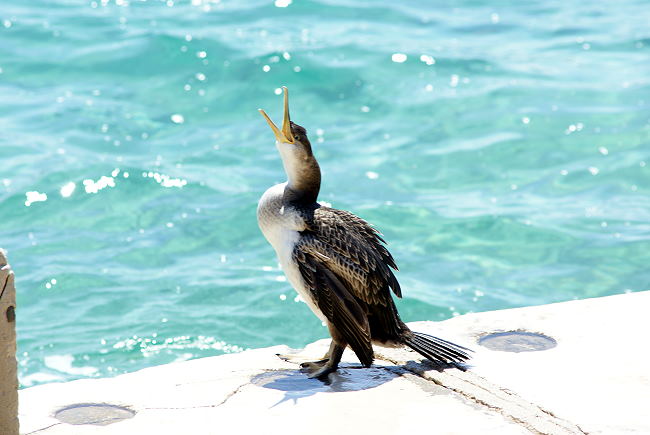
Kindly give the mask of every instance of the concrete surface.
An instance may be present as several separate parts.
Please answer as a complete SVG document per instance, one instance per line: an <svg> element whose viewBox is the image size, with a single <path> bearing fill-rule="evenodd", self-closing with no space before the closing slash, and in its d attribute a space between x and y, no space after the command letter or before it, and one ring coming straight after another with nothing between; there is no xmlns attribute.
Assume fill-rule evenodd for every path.
<svg viewBox="0 0 650 435"><path fill-rule="evenodd" d="M421 432L440 434L593 434L650 433L650 420L647 408L650 397L650 372L647 368L646 308L650 306L650 291L630 294L543 306L465 315L441 323L421 322L410 324L413 329L434 334L471 347L477 352L467 373L454 369L438 372L411 351L377 348L377 363L368 369L360 368L353 354L346 350L343 367L330 378L330 385L306 378L295 363L303 358L316 359L324 353L329 342L321 340L306 347L288 363L275 355L295 352L283 345L150 368L112 378L48 384L20 390L20 421L22 434L219 434L223 433L308 434L411 434ZM488 333L509 331L541 333L557 342L554 348L532 352L528 335L519 343L515 335L506 346L519 352L494 351L476 343Z"/></svg>
<svg viewBox="0 0 650 435"><path fill-rule="evenodd" d="M15 315L16 297L14 282L14 274L9 265L4 251L0 248L0 435L17 435L19 431L17 414L18 410L18 382L17 377Z"/></svg>

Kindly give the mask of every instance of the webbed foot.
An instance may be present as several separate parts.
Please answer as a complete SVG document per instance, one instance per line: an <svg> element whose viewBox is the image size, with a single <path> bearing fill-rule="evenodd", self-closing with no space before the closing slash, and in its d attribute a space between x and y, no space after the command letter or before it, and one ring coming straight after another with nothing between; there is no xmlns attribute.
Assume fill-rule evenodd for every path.
<svg viewBox="0 0 650 435"><path fill-rule="evenodd" d="M308 374L308 378L313 379L317 379L325 381L330 373L334 373L337 369L337 367L333 367L328 364L324 365L318 369Z"/></svg>
<svg viewBox="0 0 650 435"><path fill-rule="evenodd" d="M321 360L308 362L304 362L300 364L300 367L304 369L309 369L310 371L314 371L319 369L323 367L329 361L329 357Z"/></svg>
<svg viewBox="0 0 650 435"><path fill-rule="evenodd" d="M334 340L332 341L329 348L328 352L319 360L311 362L308 360L314 357L313 356L309 357L298 353L280 354L276 354L276 356L284 361L292 363L297 364L304 368L311 367L312 364L318 364L318 368L329 361L332 351L335 346Z"/></svg>
<svg viewBox="0 0 650 435"><path fill-rule="evenodd" d="M278 354L280 353L276 354L277 357L284 361L293 363L297 363L296 359L297 360L301 359L302 358L298 355L292 354Z"/></svg>
<svg viewBox="0 0 650 435"><path fill-rule="evenodd" d="M319 361L304 363L301 367L309 370L308 377L312 379L316 378L326 382L329 374L336 371L340 362L345 346L337 344L333 341L329 351L327 357Z"/></svg>

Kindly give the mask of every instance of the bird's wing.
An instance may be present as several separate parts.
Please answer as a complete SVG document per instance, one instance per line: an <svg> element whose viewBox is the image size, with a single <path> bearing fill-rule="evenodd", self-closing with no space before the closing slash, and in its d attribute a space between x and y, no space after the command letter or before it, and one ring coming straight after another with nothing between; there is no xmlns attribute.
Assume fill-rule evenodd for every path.
<svg viewBox="0 0 650 435"><path fill-rule="evenodd" d="M314 211L312 220L307 220L308 230L302 234L309 233L314 234L314 239L309 247L312 252L317 252L327 257L326 263L329 269L342 279L354 296L369 304L387 305L390 299L389 288L394 292L397 297L401 297L401 288L391 269L398 270L395 261L384 245L384 241L377 230L365 221L353 214L346 211L324 207L320 207Z"/></svg>
<svg viewBox="0 0 650 435"><path fill-rule="evenodd" d="M341 333L364 364L364 357L369 356L371 362L372 352L368 314L369 306L382 306L389 308L393 306L389 288L400 298L401 290L391 268L397 269L393 258L384 246L379 233L365 221L348 212L324 207L319 207L306 217L307 229L301 232L301 237L294 248L293 255L303 278L313 295L315 301L325 316Z"/></svg>
<svg viewBox="0 0 650 435"><path fill-rule="evenodd" d="M294 248L294 257L304 281L310 290L318 307L329 321L352 349L364 366L370 366L373 359L370 330L366 312L334 272L329 269L318 255L310 251L311 241L304 240Z"/></svg>

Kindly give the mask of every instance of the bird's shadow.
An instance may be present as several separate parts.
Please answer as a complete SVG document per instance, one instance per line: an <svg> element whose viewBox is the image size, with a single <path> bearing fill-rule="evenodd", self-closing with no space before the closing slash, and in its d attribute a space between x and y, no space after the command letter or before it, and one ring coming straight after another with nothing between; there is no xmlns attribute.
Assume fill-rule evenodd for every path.
<svg viewBox="0 0 650 435"><path fill-rule="evenodd" d="M331 374L324 380L310 378L304 371L291 369L270 371L256 375L251 379L251 383L260 387L282 391L285 393L283 398L271 407L274 407L285 401L292 400L295 404L300 399L320 393L337 393L364 390L374 388L399 376L399 374L394 372L395 367L379 366L373 366L369 368L365 368L359 365L347 364L342 364L336 372Z"/></svg>
<svg viewBox="0 0 650 435"><path fill-rule="evenodd" d="M270 407L274 407L290 399L295 405L298 400L320 393L340 393L365 390L374 388L412 371L405 368L407 366L376 365L366 368L358 364L341 364L336 372L331 374L324 380L309 378L304 370L295 369L275 370L262 373L251 378L251 383L261 387L285 392L283 398ZM432 364L427 361L420 362L410 361L408 362L414 364L421 370L429 370L434 369L440 371L450 367L443 367Z"/></svg>

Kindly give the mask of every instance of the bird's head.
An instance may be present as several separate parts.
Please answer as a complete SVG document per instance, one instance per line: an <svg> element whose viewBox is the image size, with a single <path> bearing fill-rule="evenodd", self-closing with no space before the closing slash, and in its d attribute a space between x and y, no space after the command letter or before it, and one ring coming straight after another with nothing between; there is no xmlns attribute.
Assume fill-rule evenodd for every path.
<svg viewBox="0 0 650 435"><path fill-rule="evenodd" d="M288 185L289 189L300 193L305 201L315 201L320 187L320 170L317 162L312 152L311 145L304 128L290 121L287 87L283 87L284 97L284 107L283 120L281 130L276 126L264 110L259 109L275 135L277 148L282 159L284 168L288 178Z"/></svg>
<svg viewBox="0 0 650 435"><path fill-rule="evenodd" d="M288 89L283 86L284 100L284 109L282 126L281 130L277 127L263 109L258 110L262 114L272 130L276 139L276 145L283 156L287 152L291 154L308 156L312 154L311 145L307 135L306 129L290 120L288 98Z"/></svg>

